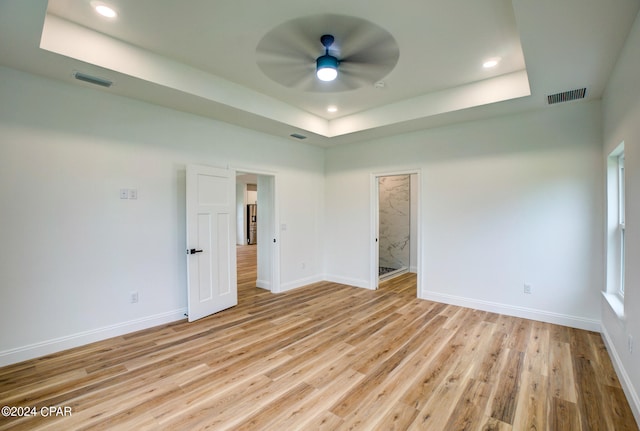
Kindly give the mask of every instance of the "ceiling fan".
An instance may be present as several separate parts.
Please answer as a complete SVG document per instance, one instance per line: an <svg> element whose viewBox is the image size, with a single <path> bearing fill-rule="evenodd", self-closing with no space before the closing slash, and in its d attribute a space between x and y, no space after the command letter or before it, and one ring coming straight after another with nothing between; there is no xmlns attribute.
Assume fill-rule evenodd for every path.
<svg viewBox="0 0 640 431"><path fill-rule="evenodd" d="M313 92L335 92L351 90L367 86L372 86L391 72L397 63L399 56L399 50L395 40L389 32L374 23L356 17L340 15L316 15L292 20L279 25L267 33L258 44L256 50L257 64L266 76L286 87Z"/></svg>
<svg viewBox="0 0 640 431"><path fill-rule="evenodd" d="M338 70L338 62L337 58L329 54L329 50L335 39L333 35L327 35L329 34L321 36L320 40L325 49L325 54L316 59L316 77L322 81L329 82L337 78Z"/></svg>

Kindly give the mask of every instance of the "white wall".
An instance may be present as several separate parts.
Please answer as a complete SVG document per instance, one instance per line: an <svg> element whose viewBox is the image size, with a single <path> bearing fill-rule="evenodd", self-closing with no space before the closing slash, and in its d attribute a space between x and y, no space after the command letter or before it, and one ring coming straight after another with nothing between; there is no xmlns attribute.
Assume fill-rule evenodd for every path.
<svg viewBox="0 0 640 431"><path fill-rule="evenodd" d="M185 214L185 165L195 163L217 166L240 166L274 173L278 185L277 208L282 220L291 220L281 240L281 282L289 287L305 284L309 277L320 278L322 272L320 227L323 196L323 150L314 147L117 96L89 88L45 79L0 67L0 244L0 328L0 365L86 342L180 318L186 309ZM137 188L138 200L119 200L119 188ZM139 291L139 304L129 304L129 291ZM304 272L296 267L302 257L305 262Z"/></svg>
<svg viewBox="0 0 640 431"><path fill-rule="evenodd" d="M640 18L637 17L607 86L603 100L604 128L604 151L601 157L601 162L604 166L607 155L624 141L626 192L626 248L624 318L620 320L606 300L602 297L602 327L608 347L637 421L640 423L640 356L640 87L637 80L640 75ZM628 335L634 338L634 349L632 354L628 348Z"/></svg>
<svg viewBox="0 0 640 431"><path fill-rule="evenodd" d="M358 144L329 148L326 159L325 206L326 210L325 269L327 279L366 286L370 272L370 174L383 171L420 169L422 266L419 274L422 284L421 297L586 328L599 329L600 311L600 290L602 282L603 180L600 103L594 102L561 105L534 112L435 129ZM524 283L532 285L533 294L523 294Z"/></svg>

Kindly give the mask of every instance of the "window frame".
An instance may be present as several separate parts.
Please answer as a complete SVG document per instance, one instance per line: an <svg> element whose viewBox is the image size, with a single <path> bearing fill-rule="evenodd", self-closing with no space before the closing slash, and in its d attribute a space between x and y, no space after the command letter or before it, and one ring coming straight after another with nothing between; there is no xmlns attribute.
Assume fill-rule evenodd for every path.
<svg viewBox="0 0 640 431"><path fill-rule="evenodd" d="M606 236L606 284L603 292L604 296L613 310L620 319L625 320L624 306L625 280L625 254L626 250L625 241L625 213L624 142L622 142L606 156L606 216L605 220Z"/></svg>
<svg viewBox="0 0 640 431"><path fill-rule="evenodd" d="M618 225L620 249L619 253L620 259L619 266L620 270L617 294L624 298L625 292L625 267L626 255L625 232L626 228L625 191L625 175L624 162L625 158L624 147L622 150L617 156L617 178L618 200Z"/></svg>

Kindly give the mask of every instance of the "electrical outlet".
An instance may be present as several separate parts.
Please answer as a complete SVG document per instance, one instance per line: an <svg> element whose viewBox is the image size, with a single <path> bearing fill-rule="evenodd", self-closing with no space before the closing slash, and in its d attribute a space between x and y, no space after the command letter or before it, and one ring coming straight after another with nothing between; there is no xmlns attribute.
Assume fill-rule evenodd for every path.
<svg viewBox="0 0 640 431"><path fill-rule="evenodd" d="M633 352L633 337L630 333L628 336L628 349L630 354L634 353Z"/></svg>
<svg viewBox="0 0 640 431"><path fill-rule="evenodd" d="M137 189L128 189L128 199L130 199L134 200L138 198L138 193Z"/></svg>
<svg viewBox="0 0 640 431"><path fill-rule="evenodd" d="M129 197L128 198L129 193L128 189L124 188L122 189L120 189L120 199L128 199Z"/></svg>
<svg viewBox="0 0 640 431"><path fill-rule="evenodd" d="M139 299L138 293L137 291L134 291L130 292L130 302L133 303L137 303Z"/></svg>
<svg viewBox="0 0 640 431"><path fill-rule="evenodd" d="M523 292L526 294L532 294L532 288L530 284L524 284L524 287Z"/></svg>

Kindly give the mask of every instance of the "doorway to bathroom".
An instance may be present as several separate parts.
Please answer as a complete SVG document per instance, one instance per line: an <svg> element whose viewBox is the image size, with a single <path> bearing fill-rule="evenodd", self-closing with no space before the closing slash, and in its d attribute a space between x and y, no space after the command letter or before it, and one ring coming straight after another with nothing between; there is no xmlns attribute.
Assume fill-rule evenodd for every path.
<svg viewBox="0 0 640 431"><path fill-rule="evenodd" d="M371 268L372 287L377 289L379 282L387 280L408 272L418 273L418 222L419 199L419 173L415 171L378 174L372 177L372 199L374 203L372 214L372 225L374 229L374 239Z"/></svg>

